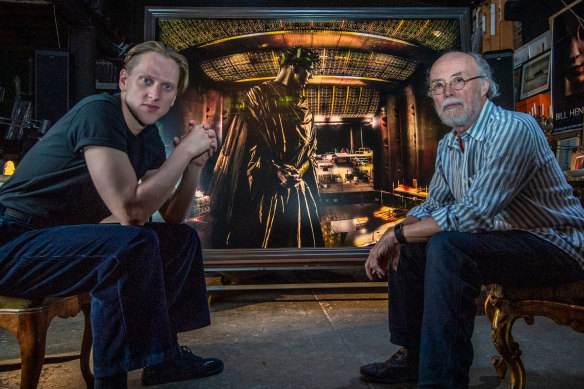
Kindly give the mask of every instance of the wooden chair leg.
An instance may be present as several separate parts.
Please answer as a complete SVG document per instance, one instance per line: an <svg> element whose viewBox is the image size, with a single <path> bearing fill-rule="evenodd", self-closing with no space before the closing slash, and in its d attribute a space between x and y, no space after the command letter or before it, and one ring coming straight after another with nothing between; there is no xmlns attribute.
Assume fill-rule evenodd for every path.
<svg viewBox="0 0 584 389"><path fill-rule="evenodd" d="M28 315L24 314L19 316L20 325L16 335L20 346L21 362L21 380L20 389L34 389L37 387L44 362L47 330L48 327L46 315Z"/></svg>
<svg viewBox="0 0 584 389"><path fill-rule="evenodd" d="M496 309L491 299L493 296L489 295L485 302L485 313L488 319L491 324L491 336L495 345L495 337L498 336L493 330L494 326L494 322L496 311ZM498 378L504 378L506 374L507 370L507 365L504 360L499 356L494 356L491 358L491 362L496 371Z"/></svg>
<svg viewBox="0 0 584 389"><path fill-rule="evenodd" d="M90 304L85 304L80 307L83 311L85 319L84 332L82 342L80 360L80 364L81 372L86 383L87 389L94 389L94 377L91 371L90 364L90 357L92 346L92 330L90 316Z"/></svg>
<svg viewBox="0 0 584 389"><path fill-rule="evenodd" d="M493 344L502 357L498 358L493 356L492 363L496 370L499 377L503 378L508 368L510 375L509 389L525 389L525 372L524 367L520 358L521 352L518 344L514 340L511 331L516 318L511 305L507 303L499 303L492 312L491 327L491 333Z"/></svg>

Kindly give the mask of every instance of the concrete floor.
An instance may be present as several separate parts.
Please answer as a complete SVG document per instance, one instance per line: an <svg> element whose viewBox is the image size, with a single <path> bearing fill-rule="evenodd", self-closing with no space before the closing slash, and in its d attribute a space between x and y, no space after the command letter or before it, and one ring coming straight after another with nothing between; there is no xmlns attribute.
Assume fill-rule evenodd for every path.
<svg viewBox="0 0 584 389"><path fill-rule="evenodd" d="M359 378L359 367L363 364L387 359L397 348L389 344L387 326L387 296L383 291L313 290L277 292L249 292L227 295L212 302L212 325L206 328L182 334L179 341L201 356L222 358L225 364L225 371L219 375L198 380L162 385L158 388L252 388L256 389L273 388L379 388L388 386L366 383ZM584 336L545 318L537 318L532 327L521 321L516 322L514 329L515 340L521 345L527 376L527 387L531 389L584 388ZM491 343L488 323L484 316L477 316L473 343L475 347L475 361L471 372L470 389L507 388L508 378L499 380L490 364L490 357L496 353ZM74 318L54 320L48 335L47 353L62 353L78 350L82 333L83 315ZM75 389L85 387L76 361L47 365L43 368L39 389ZM0 330L0 361L18 358L18 347L15 339L6 331ZM0 372L0 388L19 388L20 370ZM141 388L141 370L129 373L129 388ZM395 389L413 388L413 385L393 385Z"/></svg>

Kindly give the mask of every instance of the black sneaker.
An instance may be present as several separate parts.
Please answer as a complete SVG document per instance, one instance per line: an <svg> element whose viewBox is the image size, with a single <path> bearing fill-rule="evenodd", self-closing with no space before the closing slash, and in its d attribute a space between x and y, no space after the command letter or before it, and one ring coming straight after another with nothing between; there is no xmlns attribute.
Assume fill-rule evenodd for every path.
<svg viewBox="0 0 584 389"><path fill-rule="evenodd" d="M162 363L144 368L142 375L142 384L148 386L178 381L182 381L206 377L218 374L223 371L224 366L221 360L214 358L209 358L205 359L193 354L189 348L184 346L179 346L176 359L172 361Z"/></svg>
<svg viewBox="0 0 584 389"><path fill-rule="evenodd" d="M393 384L418 381L418 375L419 357L417 353L412 352L408 353L408 350L402 347L386 362L374 363L362 366L360 370L362 377L368 381L378 383Z"/></svg>

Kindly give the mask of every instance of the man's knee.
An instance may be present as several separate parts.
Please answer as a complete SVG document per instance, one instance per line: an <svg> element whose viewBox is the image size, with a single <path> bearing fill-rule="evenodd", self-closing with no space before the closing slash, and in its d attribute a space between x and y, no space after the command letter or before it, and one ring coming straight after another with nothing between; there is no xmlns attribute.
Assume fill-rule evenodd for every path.
<svg viewBox="0 0 584 389"><path fill-rule="evenodd" d="M199 237L195 229L187 224L153 223L148 225L156 234L162 245L167 243L178 244L188 243L192 242L198 245Z"/></svg>
<svg viewBox="0 0 584 389"><path fill-rule="evenodd" d="M426 262L426 274L427 278L437 280L446 277L462 277L466 279L475 281L479 274L477 263L473 250L476 250L477 241L473 234L460 232L448 231L444 231L436 234L428 242Z"/></svg>
<svg viewBox="0 0 584 389"><path fill-rule="evenodd" d="M135 237L128 243L128 248L132 252L130 256L133 262L137 261L142 262L145 264L153 262L151 258L159 258L160 246L159 238L155 232L147 228L141 227L129 227L135 229Z"/></svg>
<svg viewBox="0 0 584 389"><path fill-rule="evenodd" d="M177 229L181 235L185 237L183 239L195 242L199 242L199 238L198 234L194 228L187 224L180 224L176 225Z"/></svg>
<svg viewBox="0 0 584 389"><path fill-rule="evenodd" d="M427 257L433 257L446 255L454 250L461 249L461 243L463 242L465 233L458 232L454 231L442 231L433 235L428 242L427 247Z"/></svg>

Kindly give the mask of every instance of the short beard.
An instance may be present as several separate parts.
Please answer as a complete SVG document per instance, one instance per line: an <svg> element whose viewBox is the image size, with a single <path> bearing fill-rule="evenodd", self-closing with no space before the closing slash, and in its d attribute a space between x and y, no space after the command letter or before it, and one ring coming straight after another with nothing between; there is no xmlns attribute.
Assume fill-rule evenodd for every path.
<svg viewBox="0 0 584 389"><path fill-rule="evenodd" d="M437 109L437 113L440 118L445 125L452 127L461 127L466 125L472 120L473 116L473 112L464 112L465 106L463 100L451 97L446 99L441 105L440 109ZM446 105L454 103L462 104L463 108L463 113L457 116L451 117L447 117L444 113L444 109Z"/></svg>

